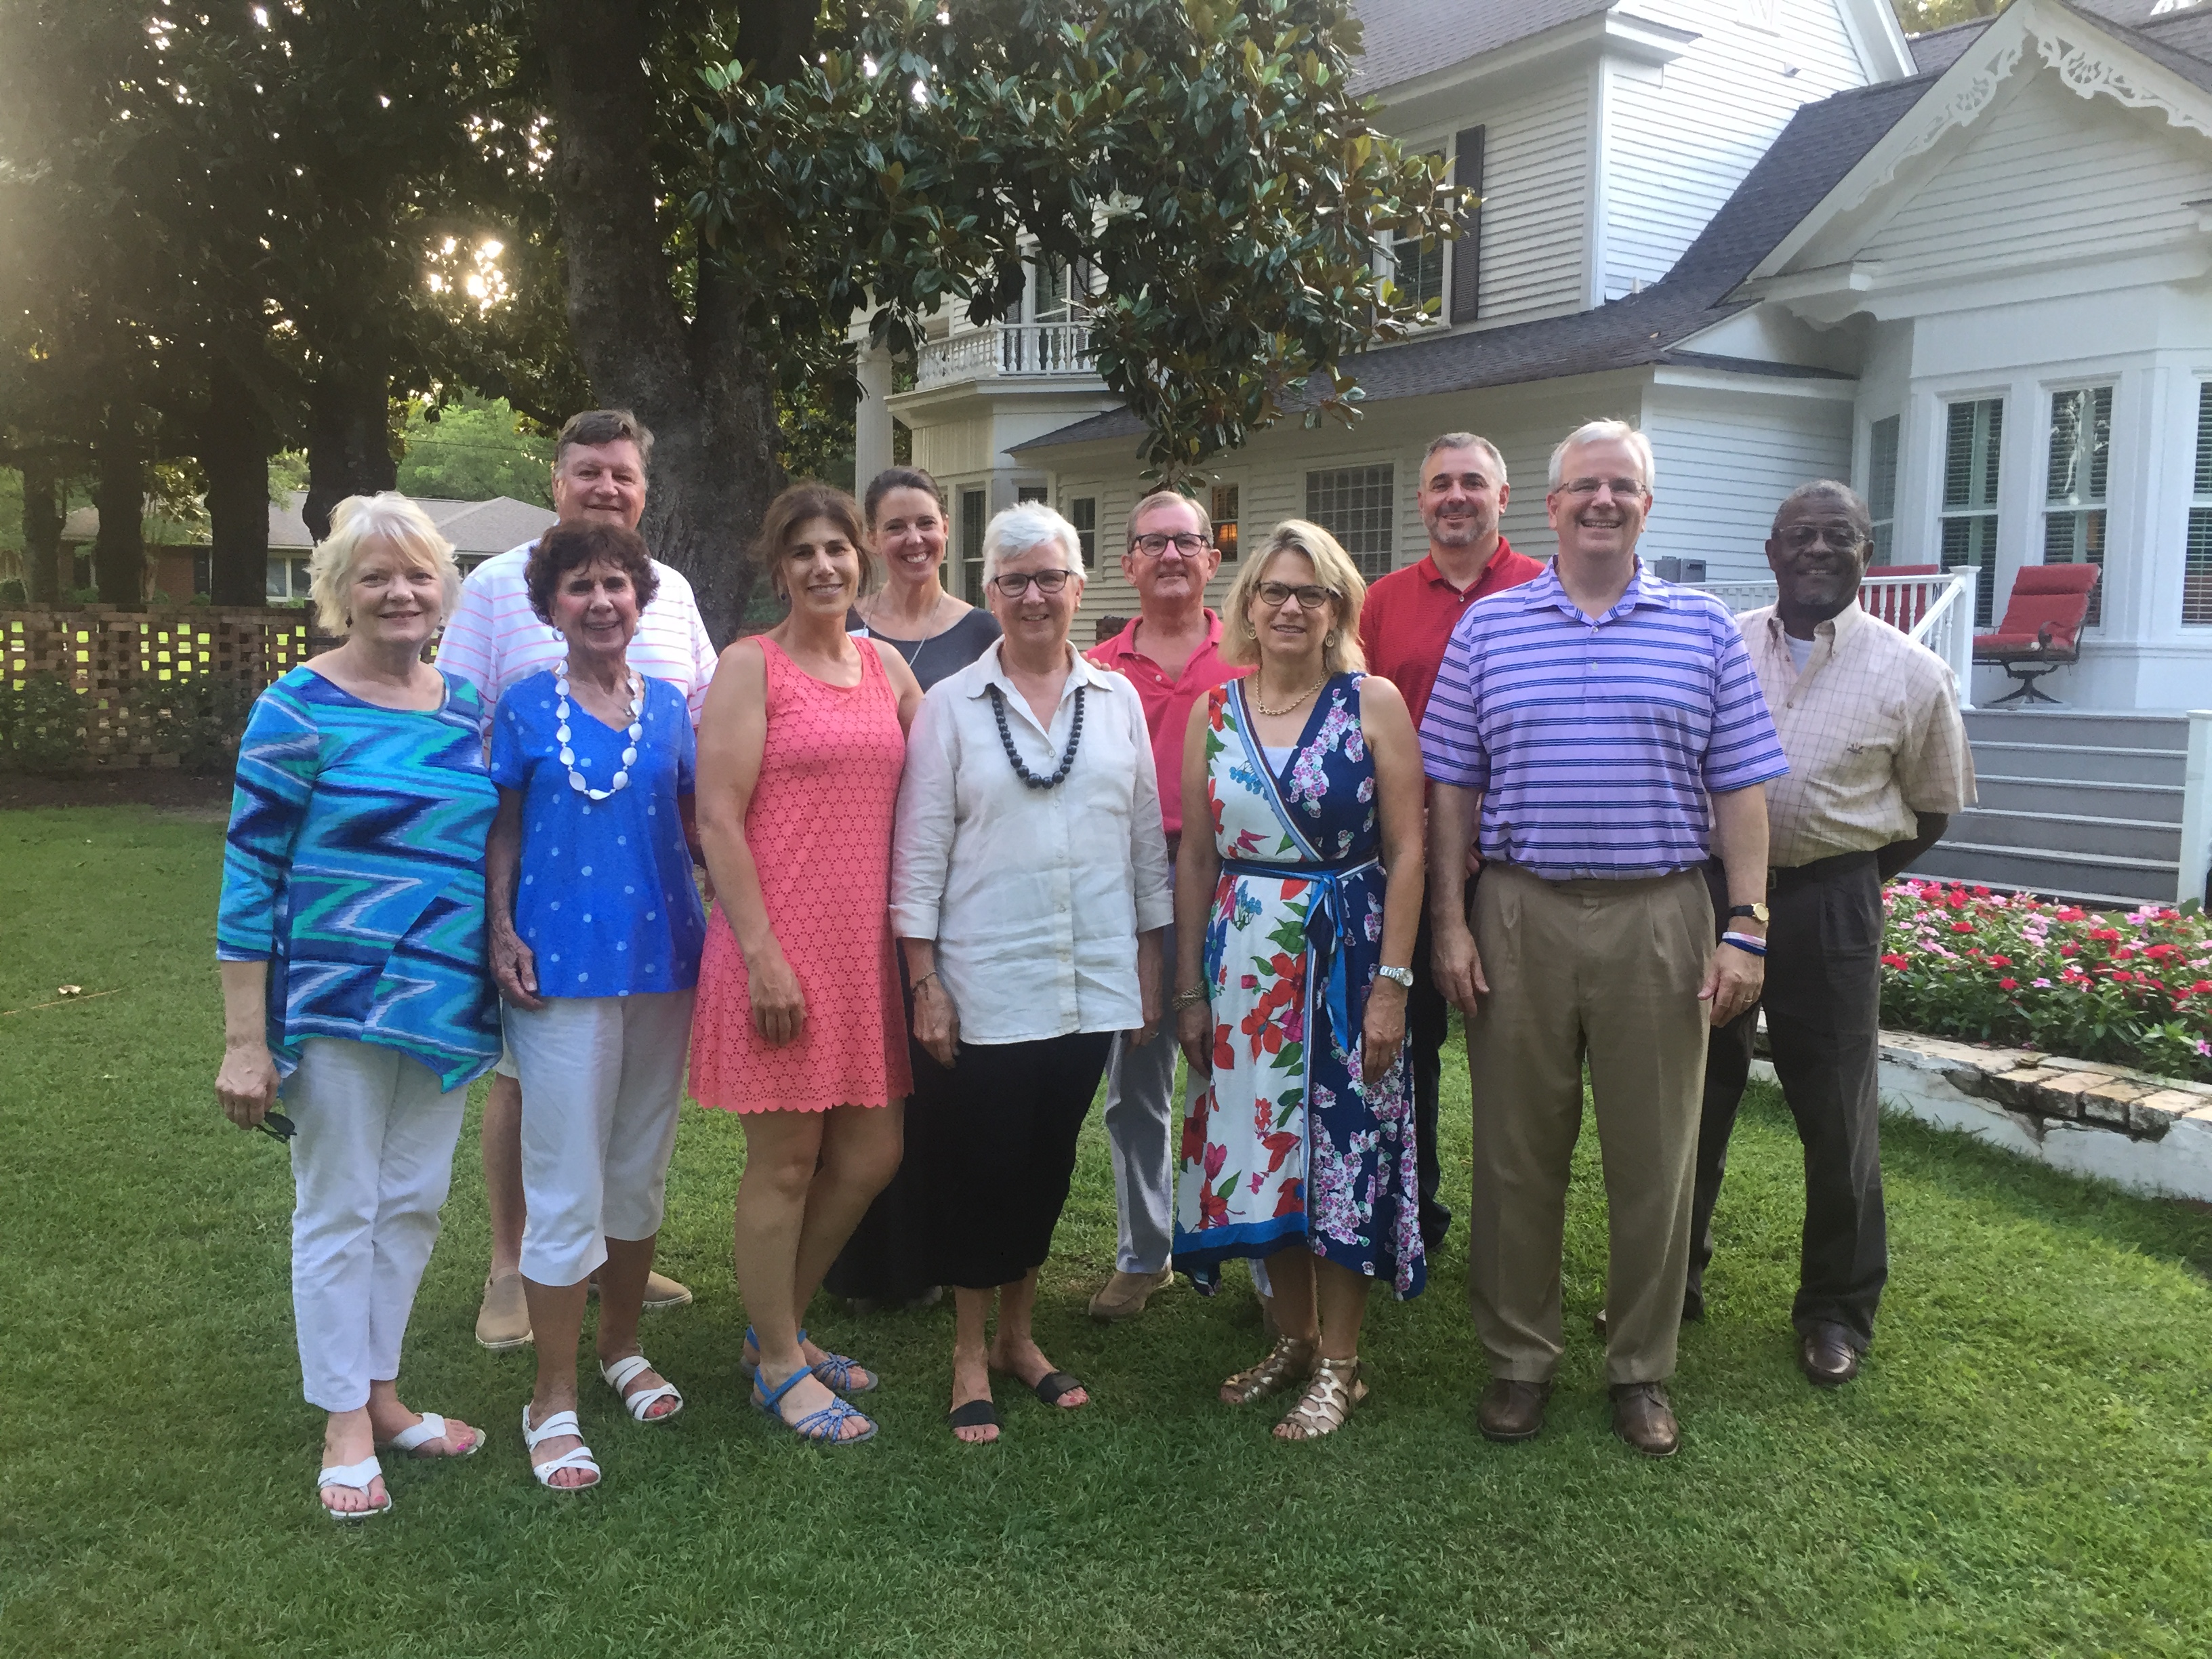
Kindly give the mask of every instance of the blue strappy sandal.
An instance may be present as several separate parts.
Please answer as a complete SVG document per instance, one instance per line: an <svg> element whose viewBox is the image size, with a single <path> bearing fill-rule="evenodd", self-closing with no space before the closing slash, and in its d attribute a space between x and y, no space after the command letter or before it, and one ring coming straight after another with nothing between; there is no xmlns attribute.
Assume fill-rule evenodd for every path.
<svg viewBox="0 0 2212 1659"><path fill-rule="evenodd" d="M805 1369L795 1371L771 1393L763 1395L757 1374L750 1396L756 1407L806 1441L824 1445L857 1444L874 1437L878 1425L842 1399L833 1399L830 1404L790 1423L782 1419L777 1407L781 1400L799 1379L811 1374ZM864 1432L847 1437L841 1431L848 1419L857 1419L867 1425Z"/></svg>
<svg viewBox="0 0 2212 1659"><path fill-rule="evenodd" d="M850 1357L825 1352L823 1360L810 1367L813 1375L832 1390L844 1395L862 1394L875 1390L880 1384L880 1376L869 1370L866 1384L855 1388L852 1381L854 1370L862 1368ZM758 1375L758 1360L741 1358L741 1368L749 1377ZM757 1352L760 1346L755 1330L748 1326L744 1340ZM804 1328L796 1334L801 1345L807 1341L807 1333Z"/></svg>

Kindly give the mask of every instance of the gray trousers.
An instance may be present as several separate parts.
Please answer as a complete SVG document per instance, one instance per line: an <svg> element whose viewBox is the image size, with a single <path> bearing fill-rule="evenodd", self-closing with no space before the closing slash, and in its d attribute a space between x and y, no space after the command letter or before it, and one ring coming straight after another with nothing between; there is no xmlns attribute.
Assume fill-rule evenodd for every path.
<svg viewBox="0 0 2212 1659"><path fill-rule="evenodd" d="M1110 1145L1119 1221L1116 1269L1134 1273L1158 1273L1168 1266L1171 1254L1174 1195L1175 1117L1172 1097L1177 1047L1171 1012L1164 1014L1161 1030L1148 1045L1134 1046L1126 1034L1115 1036L1108 1062L1104 1121ZM1164 933L1164 957L1170 977L1164 990L1172 994L1176 931L1171 924Z"/></svg>

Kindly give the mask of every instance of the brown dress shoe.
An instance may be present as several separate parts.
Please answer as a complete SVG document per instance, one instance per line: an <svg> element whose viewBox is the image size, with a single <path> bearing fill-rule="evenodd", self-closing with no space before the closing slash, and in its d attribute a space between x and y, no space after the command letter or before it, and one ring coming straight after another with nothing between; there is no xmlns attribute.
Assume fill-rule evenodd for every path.
<svg viewBox="0 0 2212 1659"><path fill-rule="evenodd" d="M1089 1316L1102 1323L1116 1323L1140 1314L1152 1295L1172 1284L1173 1270L1166 1267L1157 1273L1137 1273L1117 1270L1088 1303Z"/></svg>
<svg viewBox="0 0 2212 1659"><path fill-rule="evenodd" d="M1662 1384L1654 1382L1611 1385L1614 1432L1641 1453L1652 1457L1671 1456L1680 1443L1679 1427Z"/></svg>
<svg viewBox="0 0 2212 1659"><path fill-rule="evenodd" d="M1550 1382L1537 1383L1497 1378L1492 1382L1478 1406L1477 1426L1486 1439L1500 1443L1521 1442L1535 1437L1542 1429L1546 1406L1553 1387Z"/></svg>
<svg viewBox="0 0 2212 1659"><path fill-rule="evenodd" d="M1809 1382L1817 1388L1835 1388L1850 1381L1858 1374L1861 1355L1850 1340L1846 1327L1826 1322L1818 1324L1812 1334L1801 1338L1799 1365Z"/></svg>

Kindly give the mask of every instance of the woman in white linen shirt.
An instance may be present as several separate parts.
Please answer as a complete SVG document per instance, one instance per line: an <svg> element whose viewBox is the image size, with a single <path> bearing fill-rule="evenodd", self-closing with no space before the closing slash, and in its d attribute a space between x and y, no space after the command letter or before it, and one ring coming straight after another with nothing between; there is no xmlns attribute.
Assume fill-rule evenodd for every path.
<svg viewBox="0 0 2212 1659"><path fill-rule="evenodd" d="M922 1206L931 1277L954 1287L957 1314L950 1425L963 1442L998 1438L990 1372L1011 1374L1048 1404L1070 1409L1088 1401L1081 1384L1050 1364L1030 1331L1038 1273L1068 1190L1079 1133L1116 1031L1152 1038L1161 1016L1161 940L1173 908L1150 738L1136 689L1074 653L1067 637L1085 585L1075 530L1051 508L1030 502L996 515L985 532L982 564L989 605L1004 633L975 663L931 689L910 732L892 862L892 916L914 988L917 1066L906 1124L906 1160ZM993 1301L999 1304L995 1339L985 1341Z"/></svg>

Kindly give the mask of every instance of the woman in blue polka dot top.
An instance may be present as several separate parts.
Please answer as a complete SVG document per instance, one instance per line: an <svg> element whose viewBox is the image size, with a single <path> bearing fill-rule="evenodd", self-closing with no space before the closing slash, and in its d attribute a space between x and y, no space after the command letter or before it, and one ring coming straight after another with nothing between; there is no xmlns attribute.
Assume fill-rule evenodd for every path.
<svg viewBox="0 0 2212 1659"><path fill-rule="evenodd" d="M683 1401L640 1352L636 1327L662 1217L665 1176L675 1135L705 923L693 877L694 735L683 694L629 667L626 649L657 583L643 541L619 523L558 525L538 543L525 574L532 607L568 641L567 659L509 687L494 714L490 771L501 798L488 855L492 968L505 1001L504 1028L523 1083L522 1155L527 1219L520 1261L538 1357L537 1388L522 1419L535 1478L552 1490L580 1490L601 1478L577 1419L576 1357L589 1280L598 1272L601 1304L596 1344L604 1380L639 1423L665 1422Z"/></svg>

